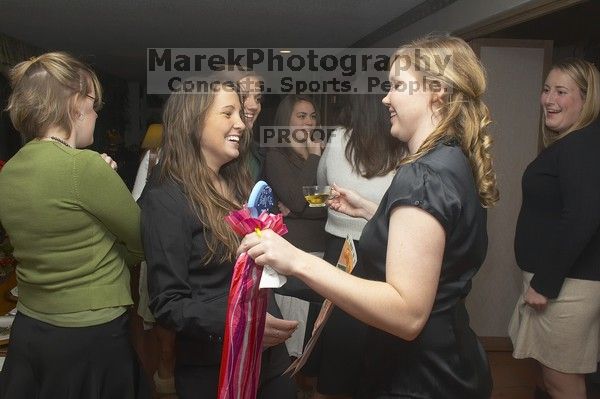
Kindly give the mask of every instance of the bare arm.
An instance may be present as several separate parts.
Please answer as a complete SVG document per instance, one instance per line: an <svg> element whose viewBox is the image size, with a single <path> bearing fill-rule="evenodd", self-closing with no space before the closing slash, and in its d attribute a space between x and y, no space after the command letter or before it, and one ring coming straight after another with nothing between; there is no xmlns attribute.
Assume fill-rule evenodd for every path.
<svg viewBox="0 0 600 399"><path fill-rule="evenodd" d="M260 264L268 264L280 272L293 275L301 279L317 292L329 299L349 314L368 324L407 340L413 340L419 335L430 315L438 285L445 243L445 232L440 223L428 213L418 208L401 206L391 212L385 282L365 280L343 272L320 259L297 249L280 237L269 231L264 231L261 239L255 233L246 236L240 249L245 250Z"/></svg>

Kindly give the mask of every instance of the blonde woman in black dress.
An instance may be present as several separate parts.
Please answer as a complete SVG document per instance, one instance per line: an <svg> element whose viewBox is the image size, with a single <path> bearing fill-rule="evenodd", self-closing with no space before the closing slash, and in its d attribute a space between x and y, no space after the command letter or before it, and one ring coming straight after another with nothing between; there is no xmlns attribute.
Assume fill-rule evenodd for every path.
<svg viewBox="0 0 600 399"><path fill-rule="evenodd" d="M379 206L362 198L352 191L336 187L338 197L330 201L331 208L350 215L369 219L361 237L359 252L361 262L352 276L321 260L301 251L270 231L264 231L261 238L252 233L245 237L239 250L246 251L260 264L268 264L282 273L298 277L349 314L371 326L367 336L367 350L356 398L490 398L491 378L485 353L469 325L469 318L463 300L470 291L471 280L485 259L487 249L486 208L495 204L498 199L490 153L491 141L487 131L489 113L482 99L486 83L484 72L473 51L462 39L450 37L426 37L400 48L394 56L389 76L392 86L383 103L390 110L392 136L407 144L409 150ZM445 60L449 63L437 63L433 60Z"/></svg>

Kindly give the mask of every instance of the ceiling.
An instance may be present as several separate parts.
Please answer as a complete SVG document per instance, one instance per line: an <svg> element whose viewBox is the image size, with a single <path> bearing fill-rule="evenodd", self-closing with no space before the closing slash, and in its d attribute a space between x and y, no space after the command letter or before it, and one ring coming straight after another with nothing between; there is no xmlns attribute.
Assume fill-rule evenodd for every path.
<svg viewBox="0 0 600 399"><path fill-rule="evenodd" d="M346 47L358 42L420 4L433 1L413 0L297 0L293 1L269 0L222 0L218 1L186 0L101 0L0 0L0 32L32 45L51 50L67 50L82 57L99 68L128 79L141 80L145 78L145 48L180 47L259 47Z"/></svg>

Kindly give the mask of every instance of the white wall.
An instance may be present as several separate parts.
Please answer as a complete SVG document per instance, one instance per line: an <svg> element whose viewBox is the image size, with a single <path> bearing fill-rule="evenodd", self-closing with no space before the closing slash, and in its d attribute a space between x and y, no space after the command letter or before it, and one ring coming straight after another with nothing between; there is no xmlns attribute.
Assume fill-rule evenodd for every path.
<svg viewBox="0 0 600 399"><path fill-rule="evenodd" d="M490 110L493 122L491 132L494 140L493 151L493 160L500 192L500 201L496 206L488 211L488 231L489 241L487 258L482 268L473 281L473 288L467 299L467 305L471 318L471 326L479 336L507 336L507 330L510 318L520 290L521 273L515 261L514 246L515 229L521 202L521 179L526 166L537 156L540 114L539 97L542 85L544 62L544 48L508 47L488 47L482 46L480 56L488 74L488 88L484 99Z"/></svg>

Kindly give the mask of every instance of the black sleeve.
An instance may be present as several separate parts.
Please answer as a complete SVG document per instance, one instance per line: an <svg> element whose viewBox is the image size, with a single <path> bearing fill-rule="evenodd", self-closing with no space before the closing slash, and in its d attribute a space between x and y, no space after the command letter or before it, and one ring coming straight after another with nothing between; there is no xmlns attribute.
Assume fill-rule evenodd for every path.
<svg viewBox="0 0 600 399"><path fill-rule="evenodd" d="M600 145L600 140L592 135L600 135L599 131L593 132L571 132L572 137L568 136L562 140L569 140L558 156L558 178L560 186L560 194L563 205L557 230L553 236L556 237L556 243L550 246L553 252L550 265L534 275L530 284L537 292L549 298L556 298L560 291L564 280L578 258L600 227L600 164L598 160L598 149Z"/></svg>
<svg viewBox="0 0 600 399"><path fill-rule="evenodd" d="M287 276L287 281L282 287L274 289L277 294L294 297L310 302L321 303L323 302L324 298L318 294L305 283L301 280L295 277L291 276Z"/></svg>
<svg viewBox="0 0 600 399"><path fill-rule="evenodd" d="M141 215L142 235L148 268L148 284L151 310L160 324L191 336L223 335L226 313L227 294L209 301L199 298L192 288L189 273L194 227L187 203L182 194L172 192L162 186L145 192L140 201L142 211Z"/></svg>
<svg viewBox="0 0 600 399"><path fill-rule="evenodd" d="M388 220L393 209L400 206L412 206L421 208L433 216L443 227L447 235L454 227L461 212L461 199L455 187L448 181L444 181L439 174L428 166L417 161L409 164L403 165L397 172L388 191L388 200L386 206L386 212Z"/></svg>

